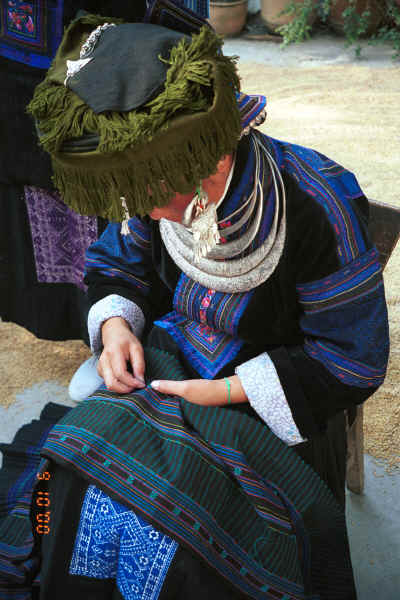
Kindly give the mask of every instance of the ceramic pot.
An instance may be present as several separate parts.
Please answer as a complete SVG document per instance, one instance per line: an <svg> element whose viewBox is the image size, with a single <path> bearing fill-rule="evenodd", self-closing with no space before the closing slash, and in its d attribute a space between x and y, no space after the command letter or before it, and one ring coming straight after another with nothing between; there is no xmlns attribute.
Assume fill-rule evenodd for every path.
<svg viewBox="0 0 400 600"><path fill-rule="evenodd" d="M209 9L210 11L210 15L209 22L218 34L228 37L233 37L239 35L245 25L247 16L247 0L231 0L226 2L223 0L210 1Z"/></svg>
<svg viewBox="0 0 400 600"><path fill-rule="evenodd" d="M369 25L367 30L364 35L368 36L375 32L382 21L385 14L385 3L380 0L356 0L355 5L356 12L360 15L367 10L370 12ZM344 19L342 15L343 11L350 5L348 0L333 0L328 18L328 22L337 33L344 34Z"/></svg>
<svg viewBox="0 0 400 600"><path fill-rule="evenodd" d="M271 31L276 31L278 27L288 24L293 20L293 17L289 15L280 15L281 11L285 9L290 2L290 0L261 0L261 14L263 19ZM309 22L310 26L316 19L318 13L315 9L310 17ZM294 0L297 4L302 4L304 0Z"/></svg>

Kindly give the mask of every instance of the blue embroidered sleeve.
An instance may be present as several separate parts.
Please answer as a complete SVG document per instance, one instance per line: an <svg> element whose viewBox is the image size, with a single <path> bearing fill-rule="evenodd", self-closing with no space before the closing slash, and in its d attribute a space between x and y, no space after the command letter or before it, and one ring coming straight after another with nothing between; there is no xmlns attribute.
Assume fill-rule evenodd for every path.
<svg viewBox="0 0 400 600"><path fill-rule="evenodd" d="M385 376L388 357L389 343L387 314L381 270L376 249L372 248L368 251L332 275L318 281L297 286L298 297L303 310L300 324L305 336L305 351L308 355L321 363L338 379L348 385L364 388L371 387L375 388L382 384Z"/></svg>
<svg viewBox="0 0 400 600"><path fill-rule="evenodd" d="M297 285L298 300L301 308L300 327L304 335L303 347L288 347L272 351L271 355L280 377L297 425L303 436L311 435L324 427L327 420L339 411L363 402L384 382L389 352L389 336L387 312L382 275L377 252L374 247L324 279Z"/></svg>
<svg viewBox="0 0 400 600"><path fill-rule="evenodd" d="M309 201L293 205L296 225L293 229L295 240L289 251L297 280L298 324L304 343L278 347L270 353L297 426L304 437L310 437L325 428L328 420L339 412L363 402L382 384L386 371L389 349L389 339L387 311L381 270L376 249L371 246L368 234L368 203L354 175L327 157L315 151L270 138L279 166L294 179L298 188L307 194Z"/></svg>
<svg viewBox="0 0 400 600"><path fill-rule="evenodd" d="M151 235L150 226L144 221L135 217L129 220L130 235L121 235L120 231L121 225L117 223L110 223L97 241L89 247L86 254L85 269L85 281L89 287L88 294L91 305L110 294L118 294L136 303L146 315L147 307L146 298L150 292L149 274L152 269L151 254Z"/></svg>

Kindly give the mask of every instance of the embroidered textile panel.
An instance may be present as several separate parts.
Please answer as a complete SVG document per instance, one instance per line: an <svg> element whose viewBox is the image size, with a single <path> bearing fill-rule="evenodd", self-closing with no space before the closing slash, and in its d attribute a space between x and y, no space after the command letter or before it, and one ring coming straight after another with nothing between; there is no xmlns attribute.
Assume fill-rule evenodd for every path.
<svg viewBox="0 0 400 600"><path fill-rule="evenodd" d="M46 283L72 283L84 290L83 278L85 254L87 248L98 238L97 218L81 216L70 209L61 201L59 195L40 188L25 186L25 198L31 229L35 260L38 281Z"/></svg>
<svg viewBox="0 0 400 600"><path fill-rule="evenodd" d="M79 405L54 427L46 442L43 455L60 464L67 464L105 492L174 538L188 545L244 593L256 598L295 600L315 598L305 593L304 587L309 585L310 552L309 539L305 533L302 513L312 518L313 507L318 507L318 514L330 514L329 523L319 518L317 528L312 531L313 540L326 539L326 528L334 525L338 538L345 536L344 516L327 488L297 456L264 426L246 415L222 408L203 407L159 394L148 387L132 394L122 396L103 390ZM148 378L184 379L186 375L170 354L153 349L145 349ZM345 581L349 557L334 553L339 580ZM236 519L239 510L242 519Z"/></svg>
<svg viewBox="0 0 400 600"><path fill-rule="evenodd" d="M98 579L114 578L118 587L125 600L157 600L167 573L178 546L174 540L158 531L137 514L111 498L93 485L89 485L81 510L80 521L69 570L71 575L81 575Z"/></svg>
<svg viewBox="0 0 400 600"><path fill-rule="evenodd" d="M6 58L44 69L48 69L61 40L63 31L63 0L2 0L0 11L0 54Z"/></svg>
<svg viewBox="0 0 400 600"><path fill-rule="evenodd" d="M170 335L174 338L190 363L203 378L212 378L237 355L243 343L237 336L239 322L255 290L243 293L228 294L209 289L194 281L182 272L175 291L173 305L175 310L154 323L167 330Z"/></svg>

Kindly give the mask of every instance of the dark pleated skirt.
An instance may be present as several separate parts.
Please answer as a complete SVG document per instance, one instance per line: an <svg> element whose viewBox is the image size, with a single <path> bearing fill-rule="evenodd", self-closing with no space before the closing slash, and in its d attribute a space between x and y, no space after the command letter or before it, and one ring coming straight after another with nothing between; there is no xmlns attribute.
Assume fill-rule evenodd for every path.
<svg viewBox="0 0 400 600"><path fill-rule="evenodd" d="M70 409L49 403L44 410L40 420L22 428L13 443L1 447L5 458L0 477L2 493L0 497L0 563L8 560L14 570L10 579L10 569L0 569L0 597L6 600L30 600L62 600L73 597L77 600L123 600L114 579L97 579L89 577L69 574L69 567L79 524L83 500L90 482L63 466L50 462L51 479L45 486L52 500L51 531L46 535L35 535L35 545L21 562L27 531L16 532L21 519L7 522L5 527L6 517L21 498L20 511L29 512L30 497L40 461L39 450L52 424L57 422ZM161 600L171 599L181 600L206 598L235 599L248 597L233 587L187 548L180 545L171 564L159 596ZM309 464L327 484L344 509L346 446L344 415L339 415L329 423L327 433L294 448L304 462ZM318 568L312 571L313 584L320 592L314 599L327 600L338 600L335 590L334 571L335 558L332 554L332 544L320 545L312 550L319 553ZM304 516L304 522L311 538L321 518L329 520L329 515L319 515L314 513ZM351 573L347 573L347 595L341 591L340 600L356 600L356 594ZM160 332L154 332L152 342L156 341L164 350L171 351L170 341L161 333L162 343L158 337ZM36 507L30 506L30 524L35 524ZM337 552L348 553L347 540L345 548L336 548ZM331 587L325 584L330 578L333 582ZM14 546L6 547L12 538ZM19 552L19 560L14 558Z"/></svg>

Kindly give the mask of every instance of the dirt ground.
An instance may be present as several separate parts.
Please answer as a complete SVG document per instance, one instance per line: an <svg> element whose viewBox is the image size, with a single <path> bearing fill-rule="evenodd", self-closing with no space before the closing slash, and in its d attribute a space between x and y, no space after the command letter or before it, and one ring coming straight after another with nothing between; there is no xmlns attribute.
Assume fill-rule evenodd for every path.
<svg viewBox="0 0 400 600"><path fill-rule="evenodd" d="M397 67L373 70L365 66L333 66L308 69L274 67L245 62L240 68L244 90L248 93L264 93L268 98L268 118L262 129L271 136L318 149L355 173L361 186L368 197L400 207L399 179L400 167L400 141L399 118L400 94L400 71ZM52 343L37 339L15 324L0 323L0 380L3 390L1 405L12 406L16 393L42 380L53 380L67 385L74 371L89 354L87 348L79 341ZM391 356L388 374L384 386L366 403L365 414L366 451L378 459L384 459L390 469L400 464L400 281L398 275L400 267L400 243L385 270L385 282L391 330Z"/></svg>

